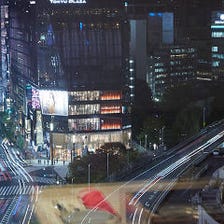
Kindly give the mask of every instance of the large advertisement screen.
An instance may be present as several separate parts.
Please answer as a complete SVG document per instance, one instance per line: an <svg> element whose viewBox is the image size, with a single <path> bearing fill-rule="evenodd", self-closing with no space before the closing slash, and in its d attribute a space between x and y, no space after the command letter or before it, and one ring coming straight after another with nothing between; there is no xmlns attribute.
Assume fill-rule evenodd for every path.
<svg viewBox="0 0 224 224"><path fill-rule="evenodd" d="M49 115L68 116L68 92L66 91L62 91L44 90L40 90L39 95L40 93L40 99L42 114Z"/></svg>

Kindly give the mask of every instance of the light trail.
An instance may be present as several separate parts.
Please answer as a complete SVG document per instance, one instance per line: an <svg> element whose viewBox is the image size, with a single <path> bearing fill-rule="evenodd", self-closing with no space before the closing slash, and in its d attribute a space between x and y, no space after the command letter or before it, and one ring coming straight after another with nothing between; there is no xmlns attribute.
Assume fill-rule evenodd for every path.
<svg viewBox="0 0 224 224"><path fill-rule="evenodd" d="M197 154L202 151L209 146L215 142L222 137L223 137L224 133L224 131L223 131L218 134L196 149L191 152L167 167L161 171L155 176L154 175L154 179L150 180L150 182L136 193L129 203L129 205L133 204L133 202L135 206L143 195L158 182L162 179L163 179L170 174L176 170L181 166L183 165L193 157ZM139 218L141 218L140 216Z"/></svg>

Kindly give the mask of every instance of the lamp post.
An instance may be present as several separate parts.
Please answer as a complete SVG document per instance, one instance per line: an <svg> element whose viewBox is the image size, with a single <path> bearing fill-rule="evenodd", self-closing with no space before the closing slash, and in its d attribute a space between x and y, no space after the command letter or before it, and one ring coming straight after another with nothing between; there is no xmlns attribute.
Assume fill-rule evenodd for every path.
<svg viewBox="0 0 224 224"><path fill-rule="evenodd" d="M107 176L107 180L109 180L109 153L107 152L106 164Z"/></svg>
<svg viewBox="0 0 224 224"><path fill-rule="evenodd" d="M54 165L54 157L53 142L53 138L52 133L54 129L54 125L51 117L50 128L50 144L51 158L51 165Z"/></svg>
<svg viewBox="0 0 224 224"><path fill-rule="evenodd" d="M206 125L206 107L204 105L203 110L203 129Z"/></svg>
<svg viewBox="0 0 224 224"><path fill-rule="evenodd" d="M90 188L91 176L90 170L91 168L91 164L88 164L88 188L90 192Z"/></svg>
<svg viewBox="0 0 224 224"><path fill-rule="evenodd" d="M164 132L165 126L162 127L161 137L162 143L161 141L163 147L164 145Z"/></svg>

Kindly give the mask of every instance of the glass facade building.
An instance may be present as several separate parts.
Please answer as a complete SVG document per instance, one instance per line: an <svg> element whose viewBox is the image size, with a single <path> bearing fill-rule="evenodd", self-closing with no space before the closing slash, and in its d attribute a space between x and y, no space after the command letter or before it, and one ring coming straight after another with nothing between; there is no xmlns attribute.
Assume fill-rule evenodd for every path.
<svg viewBox="0 0 224 224"><path fill-rule="evenodd" d="M129 27L126 17L124 6L120 1L103 1L93 0L68 3L64 1L45 0L33 1L16 1L10 1L10 29L11 69L14 95L18 110L22 111L25 123L30 123L31 131L26 133L28 138L36 142L36 111L41 111L44 137L42 142L49 141L50 131L50 124L53 123L53 138L55 152L64 152L58 154L59 159L64 159L67 151L75 150L80 155L85 148L94 150L102 144L109 141L118 141L127 144L130 137L131 127L129 116L130 109L129 72Z"/></svg>

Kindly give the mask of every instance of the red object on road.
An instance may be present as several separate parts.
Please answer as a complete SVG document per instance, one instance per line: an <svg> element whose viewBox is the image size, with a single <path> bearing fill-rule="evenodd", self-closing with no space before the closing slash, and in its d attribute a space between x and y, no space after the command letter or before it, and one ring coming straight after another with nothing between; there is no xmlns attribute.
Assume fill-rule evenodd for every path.
<svg viewBox="0 0 224 224"><path fill-rule="evenodd" d="M103 193L98 190L92 189L90 191L88 190L84 190L80 192L79 196L81 199L85 207L91 209L97 209L106 211L114 215L118 216L117 212L116 212L110 204L106 201L104 196Z"/></svg>

